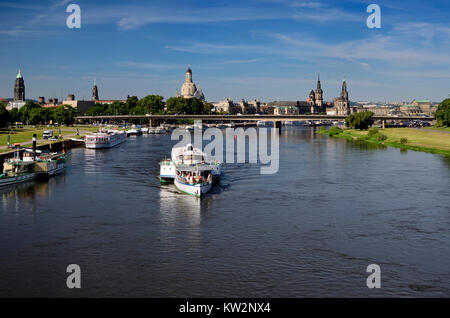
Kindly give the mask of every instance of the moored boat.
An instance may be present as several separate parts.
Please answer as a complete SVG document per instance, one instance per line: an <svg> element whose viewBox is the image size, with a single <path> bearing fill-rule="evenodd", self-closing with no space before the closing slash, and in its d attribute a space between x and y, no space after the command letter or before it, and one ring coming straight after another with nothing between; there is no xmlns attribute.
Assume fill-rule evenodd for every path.
<svg viewBox="0 0 450 318"><path fill-rule="evenodd" d="M19 183L32 180L38 176L35 172L35 162L32 160L26 160L20 159L18 150L16 151L14 157L5 161L3 165L3 172L0 176L0 187Z"/></svg>
<svg viewBox="0 0 450 318"><path fill-rule="evenodd" d="M38 177L48 177L56 175L61 173L65 170L66 166L66 159L65 154L59 153L41 153L35 160L35 171Z"/></svg>
<svg viewBox="0 0 450 318"><path fill-rule="evenodd" d="M107 148L113 147L124 142L126 139L126 133L122 131L110 131L106 132L101 132L95 133L85 136L84 141L85 139L85 147L90 149Z"/></svg>

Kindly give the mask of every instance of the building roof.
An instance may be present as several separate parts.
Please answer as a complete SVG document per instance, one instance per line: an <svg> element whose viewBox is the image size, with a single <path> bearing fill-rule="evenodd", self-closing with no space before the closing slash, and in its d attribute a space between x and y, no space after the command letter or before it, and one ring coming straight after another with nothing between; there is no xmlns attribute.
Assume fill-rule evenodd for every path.
<svg viewBox="0 0 450 318"><path fill-rule="evenodd" d="M21 70L19 70L17 75L16 78L22 78Z"/></svg>
<svg viewBox="0 0 450 318"><path fill-rule="evenodd" d="M422 103L430 103L430 100L415 100L415 102Z"/></svg>

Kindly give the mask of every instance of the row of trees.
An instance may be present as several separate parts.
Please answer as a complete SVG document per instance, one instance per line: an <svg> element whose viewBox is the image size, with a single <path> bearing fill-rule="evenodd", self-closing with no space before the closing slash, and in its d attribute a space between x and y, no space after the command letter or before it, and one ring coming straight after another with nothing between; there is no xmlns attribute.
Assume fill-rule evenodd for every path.
<svg viewBox="0 0 450 318"><path fill-rule="evenodd" d="M139 100L137 96L132 96L128 98L126 102L122 102L116 101L111 104L104 104L98 103L86 111L85 115L91 116L104 115L144 115L150 113L156 114L162 112L164 108L164 104L163 97L158 95L149 95Z"/></svg>
<svg viewBox="0 0 450 318"><path fill-rule="evenodd" d="M126 102L122 102L116 101L111 104L104 104L98 103L93 107L86 111L85 115L89 116L108 115L134 115L157 114L200 114L209 113L212 105L208 103L204 103L200 100L195 98L190 99L186 99L182 97L170 97L165 104L161 95L149 95L139 100L135 95L127 98Z"/></svg>
<svg viewBox="0 0 450 318"><path fill-rule="evenodd" d="M170 97L165 104L164 97L157 95L149 95L141 99L136 96L132 96L127 98L126 102L122 102L116 101L111 104L104 104L98 103L86 111L85 115L91 116L106 115L134 115L157 114L203 114L210 113L212 105L195 98L190 99L186 99L182 97ZM62 105L55 108L44 108L29 100L20 110L12 108L9 112L5 109L6 105L0 105L0 128L16 122L21 122L27 124L46 124L51 121L55 123L66 124L70 124L74 122L77 115L77 110L69 105Z"/></svg>
<svg viewBox="0 0 450 318"><path fill-rule="evenodd" d="M63 105L53 108L43 108L38 104L28 100L19 110L15 108L9 111L6 110L5 105L0 105L0 127L5 127L16 122L21 122L25 124L35 125L38 124L48 124L51 120L53 123L66 124L73 124L77 115L77 110L69 105Z"/></svg>

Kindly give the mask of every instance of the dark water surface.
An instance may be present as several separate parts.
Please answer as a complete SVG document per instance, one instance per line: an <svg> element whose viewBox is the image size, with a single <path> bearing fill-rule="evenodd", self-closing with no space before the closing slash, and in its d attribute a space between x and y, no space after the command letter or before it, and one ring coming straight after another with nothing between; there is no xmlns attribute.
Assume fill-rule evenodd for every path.
<svg viewBox="0 0 450 318"><path fill-rule="evenodd" d="M161 186L157 178L159 170L158 161L170 152L173 143L168 135L134 137L116 148L98 151L80 148L69 151L69 166L65 174L44 182L40 181L0 190L0 296L141 296L224 297L381 296L450 296L450 160L442 156L391 148L370 150L366 146L314 134L310 128L287 128L280 137L280 171L274 175L261 175L257 165L226 165L221 184L201 200L177 192L173 185ZM73 263L81 266L82 289L70 291L66 286L66 266ZM366 267L373 262L381 266L381 289L371 290L366 287Z"/></svg>

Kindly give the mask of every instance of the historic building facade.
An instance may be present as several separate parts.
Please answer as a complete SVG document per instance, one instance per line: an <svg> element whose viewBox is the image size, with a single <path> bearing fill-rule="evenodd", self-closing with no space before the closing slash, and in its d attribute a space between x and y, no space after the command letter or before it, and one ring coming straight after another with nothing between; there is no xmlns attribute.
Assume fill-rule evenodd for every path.
<svg viewBox="0 0 450 318"><path fill-rule="evenodd" d="M193 81L191 69L189 65L188 68L186 72L185 82L183 84L181 88L181 97L186 98L197 98L201 100L205 100L205 97L201 89L197 87ZM176 97L179 97L178 90L176 92Z"/></svg>
<svg viewBox="0 0 450 318"><path fill-rule="evenodd" d="M308 112L313 113L323 113L326 111L326 107L324 106L323 97L323 91L321 87L320 76L319 74L318 78L316 90L312 89L307 100L307 102L310 106L310 108Z"/></svg>
<svg viewBox="0 0 450 318"><path fill-rule="evenodd" d="M25 89L24 80L20 70L19 70L15 80L14 91L14 100L15 102L20 101L25 101Z"/></svg>
<svg viewBox="0 0 450 318"><path fill-rule="evenodd" d="M335 113L336 115L341 116L345 116L350 114L353 112L351 107L350 106L346 80L344 79L342 86L341 92L339 97L335 98L334 98L333 102Z"/></svg>
<svg viewBox="0 0 450 318"><path fill-rule="evenodd" d="M25 96L25 89L24 80L20 70L19 70L17 75L16 75L14 87L14 96L13 101L9 102L8 106L7 104L7 109L10 110L14 108L19 109L26 103Z"/></svg>

